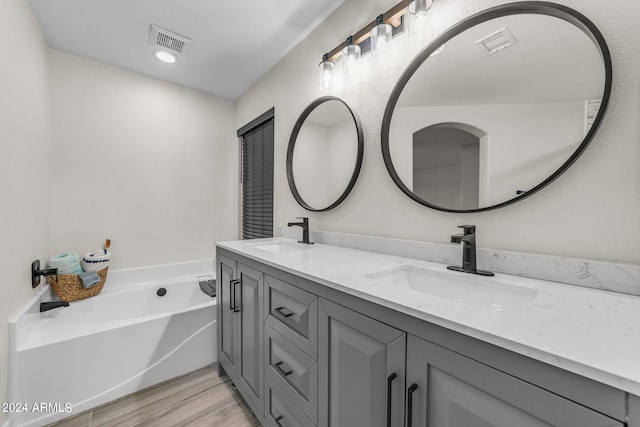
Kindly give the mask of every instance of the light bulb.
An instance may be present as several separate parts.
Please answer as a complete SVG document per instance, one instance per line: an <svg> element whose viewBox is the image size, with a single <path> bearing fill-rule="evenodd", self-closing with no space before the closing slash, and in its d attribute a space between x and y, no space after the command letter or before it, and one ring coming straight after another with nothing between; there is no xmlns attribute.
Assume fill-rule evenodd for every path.
<svg viewBox="0 0 640 427"><path fill-rule="evenodd" d="M379 15L376 20L377 24L371 31L371 39L372 53L380 58L384 60L389 60L391 55L391 51L388 45L392 38L393 27L389 24L383 22L383 15Z"/></svg>
<svg viewBox="0 0 640 427"><path fill-rule="evenodd" d="M174 63L177 61L177 57L171 53L166 51L158 51L154 52L155 57L159 60L166 63Z"/></svg>
<svg viewBox="0 0 640 427"><path fill-rule="evenodd" d="M323 92L330 92L332 88L332 71L336 65L328 59L328 54L324 54L322 60L319 65L320 75L319 89Z"/></svg>
<svg viewBox="0 0 640 427"><path fill-rule="evenodd" d="M432 7L432 0L414 0L409 6L409 12L419 17L426 15L427 11Z"/></svg>
<svg viewBox="0 0 640 427"><path fill-rule="evenodd" d="M408 39L411 44L415 44L420 46L424 46L430 42L433 38L433 19L432 14L427 14L427 12L432 6L432 0L415 0L409 4L406 24L408 28Z"/></svg>
<svg viewBox="0 0 640 427"><path fill-rule="evenodd" d="M361 49L359 45L353 44L353 40L351 36L346 40L346 45L342 51L343 65L343 69L345 77L349 80L353 80L357 79L358 69L358 65L357 63L360 58L361 54Z"/></svg>

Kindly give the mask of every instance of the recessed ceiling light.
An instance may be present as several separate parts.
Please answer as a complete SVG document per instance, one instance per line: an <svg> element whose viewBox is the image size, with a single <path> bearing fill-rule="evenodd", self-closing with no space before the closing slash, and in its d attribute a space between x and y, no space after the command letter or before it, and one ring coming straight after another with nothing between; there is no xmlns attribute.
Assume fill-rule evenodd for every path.
<svg viewBox="0 0 640 427"><path fill-rule="evenodd" d="M161 50L154 52L155 57L159 60L166 63L174 63L177 61L177 57L171 53L170 53L166 51L159 51Z"/></svg>

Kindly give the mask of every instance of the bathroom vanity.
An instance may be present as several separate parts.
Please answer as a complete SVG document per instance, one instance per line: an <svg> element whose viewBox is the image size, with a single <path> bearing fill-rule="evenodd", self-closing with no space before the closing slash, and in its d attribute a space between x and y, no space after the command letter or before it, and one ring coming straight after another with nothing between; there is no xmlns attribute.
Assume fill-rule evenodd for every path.
<svg viewBox="0 0 640 427"><path fill-rule="evenodd" d="M227 373L262 424L272 426L558 426L593 427L638 425L640 385L640 330L632 320L640 315L640 298L562 284L501 274L488 278L450 271L443 264L322 244L304 245L286 237L217 243L218 310L218 357L220 370Z"/></svg>

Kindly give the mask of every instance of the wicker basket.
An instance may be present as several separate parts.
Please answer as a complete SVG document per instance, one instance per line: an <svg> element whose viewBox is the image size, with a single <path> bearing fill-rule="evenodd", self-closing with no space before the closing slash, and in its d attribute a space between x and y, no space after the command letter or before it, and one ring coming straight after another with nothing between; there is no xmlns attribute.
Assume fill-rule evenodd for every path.
<svg viewBox="0 0 640 427"><path fill-rule="evenodd" d="M91 288L85 289L79 276L74 274L62 274L58 276L58 280L56 280L56 276L49 276L48 278L51 286L61 300L69 302L78 300L94 296L100 293L105 284L108 270L108 267L106 267L96 272L100 278L100 283L93 286Z"/></svg>

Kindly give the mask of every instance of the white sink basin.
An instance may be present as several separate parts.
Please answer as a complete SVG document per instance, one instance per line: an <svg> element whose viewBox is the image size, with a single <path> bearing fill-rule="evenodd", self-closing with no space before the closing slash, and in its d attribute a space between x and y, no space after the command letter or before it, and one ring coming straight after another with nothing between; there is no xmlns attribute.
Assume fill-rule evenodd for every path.
<svg viewBox="0 0 640 427"><path fill-rule="evenodd" d="M503 283L494 277L488 277L478 276L466 273L422 268L411 266L402 266L367 276L383 285L394 286L400 289L408 289L477 307L500 312L519 312L525 309L537 296L536 290L520 286Z"/></svg>
<svg viewBox="0 0 640 427"><path fill-rule="evenodd" d="M282 242L271 242L269 243L257 244L252 246L257 249L273 253L279 253L295 251L302 250L309 245L303 244L292 243Z"/></svg>

